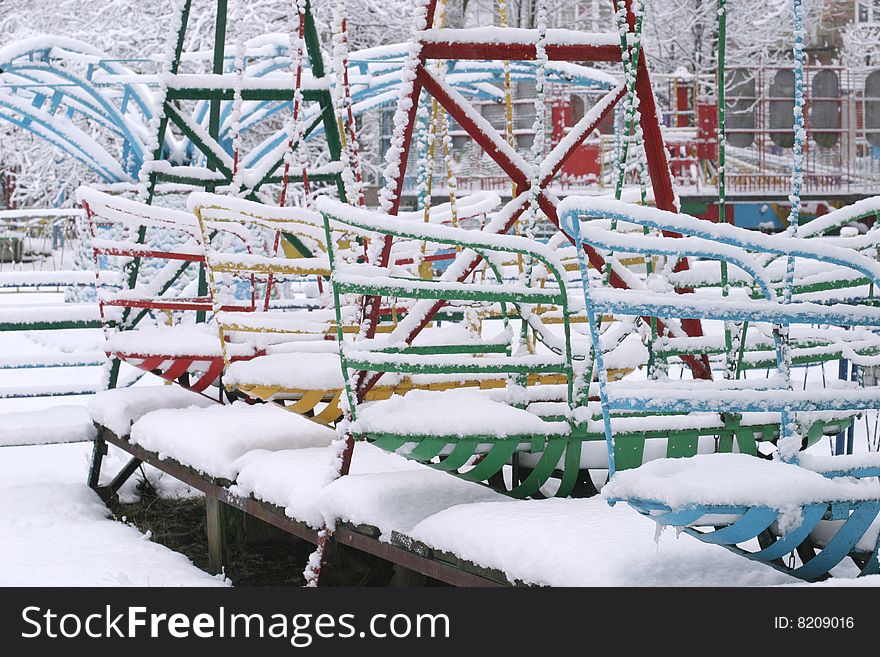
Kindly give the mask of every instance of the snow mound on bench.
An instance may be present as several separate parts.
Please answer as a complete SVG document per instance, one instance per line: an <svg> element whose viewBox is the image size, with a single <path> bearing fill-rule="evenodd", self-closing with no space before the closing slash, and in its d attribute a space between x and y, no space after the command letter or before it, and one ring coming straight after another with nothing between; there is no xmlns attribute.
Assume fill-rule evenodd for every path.
<svg viewBox="0 0 880 657"><path fill-rule="evenodd" d="M131 428L131 441L158 454L160 458L171 458L211 477L235 480L239 470L236 461L246 453L256 449L273 450L328 446L336 437L335 431L292 412L286 411L272 404L251 405L240 403L226 406L216 405L206 408L167 409L149 413L136 422Z"/></svg>
<svg viewBox="0 0 880 657"><path fill-rule="evenodd" d="M55 443L89 441L94 439L97 432L85 407L62 405L34 411L19 411L0 414L0 446L19 445L37 445Z"/></svg>
<svg viewBox="0 0 880 657"><path fill-rule="evenodd" d="M880 498L880 483L868 480L829 479L817 473L799 466L778 461L770 461L743 454L699 454L690 458L660 459L649 462L636 469L618 472L603 489L602 494L607 499L637 499L661 502L674 510L700 505L762 506L783 510L812 503Z"/></svg>
<svg viewBox="0 0 880 657"><path fill-rule="evenodd" d="M561 422L546 422L532 413L494 400L478 391L464 390L430 391L413 390L405 396L395 395L388 399L372 403L358 410L357 419L351 426L352 433L391 433L405 435L434 435L457 436L478 435L502 437L514 435L563 435L569 432L569 424Z"/></svg>
<svg viewBox="0 0 880 657"><path fill-rule="evenodd" d="M407 535L436 549L448 552L486 568L498 569L511 581L550 586L742 586L792 583L793 578L742 558L716 546L707 545L687 535L675 538L670 532L654 540L654 523L625 505L610 507L599 497L584 499L519 500L454 506L429 517L415 526Z"/></svg>
<svg viewBox="0 0 880 657"><path fill-rule="evenodd" d="M147 414L160 409L183 408L194 406L201 407L216 405L211 399L174 385L164 385L160 386L141 386L101 391L89 400L87 408L94 422L105 427L120 437L128 435L132 424Z"/></svg>
<svg viewBox="0 0 880 657"><path fill-rule="evenodd" d="M234 492L245 496L249 495L284 508L287 515L318 529L325 522L337 519L355 524L371 525L380 529L382 540L389 540L393 531L405 532L430 515L459 504L505 500L510 499L479 484L470 483L391 453L387 453L368 443L356 442L349 475L334 480L332 467L335 450L327 448L274 451L257 450L244 455L237 463L240 470Z"/></svg>

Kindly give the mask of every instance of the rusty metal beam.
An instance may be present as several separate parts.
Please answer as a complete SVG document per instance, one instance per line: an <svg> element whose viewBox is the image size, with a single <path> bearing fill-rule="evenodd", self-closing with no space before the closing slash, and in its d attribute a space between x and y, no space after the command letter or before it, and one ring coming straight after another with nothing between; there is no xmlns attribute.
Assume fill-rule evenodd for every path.
<svg viewBox="0 0 880 657"><path fill-rule="evenodd" d="M339 544L348 546L399 565L427 576L459 587L497 587L505 584L454 567L439 561L426 558L392 544L382 542L344 527L339 527L333 535Z"/></svg>

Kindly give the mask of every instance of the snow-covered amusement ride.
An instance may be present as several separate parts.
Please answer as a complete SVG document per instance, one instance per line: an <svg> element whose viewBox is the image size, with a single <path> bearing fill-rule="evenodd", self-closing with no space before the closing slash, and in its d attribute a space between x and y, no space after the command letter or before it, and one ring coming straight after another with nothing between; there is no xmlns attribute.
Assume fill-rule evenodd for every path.
<svg viewBox="0 0 880 657"><path fill-rule="evenodd" d="M793 1L790 204L784 232L772 234L735 225L727 210L725 73L726 2L718 0L719 44L711 177L718 194L715 221L683 213L675 182L683 176L679 147L666 142L642 38L645 16L643 0L617 0L605 34L549 28L545 3L538 2L534 29L508 28L505 0L499 0L498 25L448 28L446 0L417 0L411 40L356 52L349 49L345 0L334 0L328 67L308 0L291 1L289 36L243 37L244 0L218 1L211 74L181 72L192 0L177 0L178 20L156 76L135 73L72 40L33 41L0 50L1 73L22 83L0 92L0 109L91 167L108 185L76 192L93 272L0 274L0 285L94 285L95 300L60 306L57 329L102 327L107 383L87 404L97 431L88 482L106 501L145 463L205 493L211 569L223 571L228 509L238 509L315 545L304 579L316 586L333 550L342 545L452 585L575 584L594 544L627 540L607 504L628 503L642 515L805 580L880 573L879 314L874 293L880 284L880 197L867 197L804 223L802 215L805 158L817 134L807 129L802 2ZM360 131L371 112L387 120L381 186L374 198L367 186ZM466 137L501 180L462 196L458 148ZM78 112L123 143L121 160L71 118ZM574 119L557 107L564 86L594 103ZM588 151L601 162L598 176L572 187ZM611 120L610 159L586 148ZM35 311L20 310L17 327L51 329ZM105 473L110 449L128 456L117 472ZM531 86L527 102L513 102L517 85ZM235 41L233 57L225 56L227 21ZM525 141L514 113L532 120ZM856 429L869 449L854 454ZM502 112L480 110L485 100Z"/></svg>

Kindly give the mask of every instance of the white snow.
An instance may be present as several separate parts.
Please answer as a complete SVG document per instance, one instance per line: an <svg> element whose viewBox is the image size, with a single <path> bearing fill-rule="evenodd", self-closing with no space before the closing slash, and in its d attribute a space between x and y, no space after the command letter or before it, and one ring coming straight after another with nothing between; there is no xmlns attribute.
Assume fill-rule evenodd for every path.
<svg viewBox="0 0 880 657"><path fill-rule="evenodd" d="M330 448L313 447L300 449L284 449L273 451L254 449L242 455L235 463L238 473L236 483L230 490L242 496L252 495L256 498L284 508L287 515L318 529L323 525L324 519L315 495L332 480L332 469L336 451ZM352 460L352 468L363 467L360 456Z"/></svg>
<svg viewBox="0 0 880 657"><path fill-rule="evenodd" d="M388 399L365 404L358 409L356 421L351 424L352 433L392 433L406 435L434 435L457 436L477 435L498 437L530 435L566 435L570 429L568 424L563 422L546 422L530 412L496 401L478 391L453 389L444 391L431 391L413 390L404 396L394 395Z"/></svg>
<svg viewBox="0 0 880 657"><path fill-rule="evenodd" d="M111 519L107 509L95 493L85 485L91 445L73 444L35 447L5 447L0 456L0 550L0 586L217 586L225 584L223 580L200 571L184 556L153 542L135 528Z"/></svg>
<svg viewBox="0 0 880 657"><path fill-rule="evenodd" d="M493 250L528 253L548 262L561 272L564 268L556 252L541 243L520 236L495 234L486 230L470 231L455 227L421 223L403 219L380 212L351 206L326 196L316 198L315 205L321 212L343 221L347 224L366 230L381 230L388 231L408 237L442 243L453 244L457 242L465 242L477 247L483 247Z"/></svg>
<svg viewBox="0 0 880 657"><path fill-rule="evenodd" d="M475 28L456 28L430 29L420 32L418 38L425 43L477 43L534 45L538 39L538 30L532 29L490 26L482 26ZM619 36L612 32L594 33L564 29L548 29L546 35L547 45L579 45L602 46L619 46Z"/></svg>
<svg viewBox="0 0 880 657"><path fill-rule="evenodd" d="M162 75L161 79L169 89L184 89L191 90L212 89L232 89L238 82L243 90L268 90L293 91L295 85L294 76L284 73L274 73L257 78L246 78L237 82L233 74L218 75L208 74L190 74ZM329 89L330 83L329 79L313 77L308 71L304 71L300 86L304 90L324 90Z"/></svg>
<svg viewBox="0 0 880 657"><path fill-rule="evenodd" d="M803 454L799 455L798 464L802 467L821 473L844 471L866 468L875 468L880 467L880 452L867 452L863 453L834 455Z"/></svg>
<svg viewBox="0 0 880 657"><path fill-rule="evenodd" d="M651 228L657 228L726 244L732 244L768 254L797 256L849 267L864 274L876 283L880 280L880 263L866 255L838 245L842 240L833 241L793 237L783 234L767 235L728 224L713 223L690 216L606 198L582 196L569 196L559 203L558 211L568 231L568 222L579 221L578 212L590 216L615 217ZM671 248L678 240L669 240ZM573 218L565 219L566 215ZM680 242L683 246L687 241Z"/></svg>
<svg viewBox="0 0 880 657"><path fill-rule="evenodd" d="M492 294L505 295L511 298L520 298L525 302L537 303L548 297L548 292L543 289L513 284L480 284L422 280L413 278L402 278L390 276L388 269L366 264L357 264L337 268L333 275L333 281L339 284L380 287L384 286L401 291L400 296L414 295L430 290L443 297L455 299L457 295L468 294Z"/></svg>
<svg viewBox="0 0 880 657"><path fill-rule="evenodd" d="M158 454L160 459L170 457L211 477L235 480L239 469L236 460L248 452L257 449L275 450L327 446L337 437L335 431L273 404L248 405L243 402L224 406L217 404L204 408L163 409L145 415L132 425L130 441Z"/></svg>
<svg viewBox="0 0 880 657"><path fill-rule="evenodd" d="M378 527L384 540L390 539L392 530L404 533L409 532L418 522L455 505L502 501L508 498L481 485L468 482L424 466L416 468L386 472L356 472L334 481L322 491L319 500L325 517L338 519L356 524L365 524Z"/></svg>
<svg viewBox="0 0 880 657"><path fill-rule="evenodd" d="M216 405L216 402L206 397L174 385L162 385L112 389L100 392L89 400L87 407L94 422L105 427L120 437L129 435L131 425L147 414L160 409L175 409L193 407L204 407Z"/></svg>
<svg viewBox="0 0 880 657"><path fill-rule="evenodd" d="M701 504L724 505L762 506L785 510L811 503L873 499L880 498L880 482L868 480L829 479L813 471L781 461L770 461L743 454L700 454L687 458L653 460L636 469L618 472L603 489L602 494L607 499L626 499L635 498L662 502L674 510Z"/></svg>
<svg viewBox="0 0 880 657"><path fill-rule="evenodd" d="M0 287L6 288L13 287L32 287L47 286L51 287L76 286L90 286L96 283L95 272L82 270L57 270L53 271L39 270L32 271L22 270L0 272ZM101 283L106 284L117 283L122 280L122 276L119 272L105 271L101 273Z"/></svg>
<svg viewBox="0 0 880 657"><path fill-rule="evenodd" d="M79 204L87 203L91 212L96 215L94 219L97 223L109 222L131 227L150 226L181 231L191 234L194 238L198 238L198 226L195 216L189 213L158 206L152 206L118 196L111 195L82 185L76 192L76 199Z"/></svg>
<svg viewBox="0 0 880 657"><path fill-rule="evenodd" d="M242 385L256 385L274 387L290 390L341 390L344 384L338 353L324 353L294 352L292 353L275 353L245 361L241 361L231 364L224 379L224 383L229 386ZM294 347L297 345L284 345Z"/></svg>
<svg viewBox="0 0 880 657"><path fill-rule="evenodd" d="M64 405L51 407L37 411L23 412L11 412L0 414L0 446L23 445L89 441L95 437L96 429L89 414L83 406Z"/></svg>
<svg viewBox="0 0 880 657"><path fill-rule="evenodd" d="M122 331L111 334L106 341L105 348L109 353L120 353L129 356L148 356L159 355L172 357L179 356L221 357L223 353L219 335L215 326L208 324L180 324L172 326L147 326L132 330ZM238 356L252 355L254 351L252 346L238 343L230 343L227 347L231 355Z"/></svg>
<svg viewBox="0 0 880 657"><path fill-rule="evenodd" d="M764 565L748 561L716 546L707 545L687 535L676 538L667 533L654 542L654 523L623 504L610 509L603 499L595 497L587 499L557 499L460 505L438 513L417 524L408 535L437 549L452 552L483 567L500 569L511 580L552 586L748 586L791 583L797 581Z"/></svg>
<svg viewBox="0 0 880 657"><path fill-rule="evenodd" d="M101 315L97 304L83 303L65 303L43 306L32 305L12 306L4 305L0 310L0 324L17 324L24 328L29 325L44 323L89 322L96 323L101 321Z"/></svg>
<svg viewBox="0 0 880 657"><path fill-rule="evenodd" d="M508 499L478 484L472 484L382 450L368 443L356 442L350 474L333 480L331 468L334 453L333 448L289 450L275 452L255 451L247 454L239 460L240 473L234 491L261 499L285 508L287 515L317 528L336 519L379 527L383 540L388 540L392 530L406 532L421 520L441 510L457 504Z"/></svg>

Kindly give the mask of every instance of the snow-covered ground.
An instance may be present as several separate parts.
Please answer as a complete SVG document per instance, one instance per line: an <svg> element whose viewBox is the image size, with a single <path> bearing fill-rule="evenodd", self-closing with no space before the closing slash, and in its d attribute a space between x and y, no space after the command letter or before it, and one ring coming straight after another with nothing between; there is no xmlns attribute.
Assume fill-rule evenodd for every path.
<svg viewBox="0 0 880 657"><path fill-rule="evenodd" d="M0 586L222 586L225 582L198 569L184 556L153 542L136 528L113 520L104 504L86 484L91 448L89 441L95 433L85 405L90 395L19 398L10 395L79 386L98 388L102 377L102 366L26 369L0 369ZM0 332L0 363L38 362L68 357L103 358L101 330ZM2 305L45 305L63 302L63 294L55 292L2 292L0 298ZM167 494L188 493L181 486L153 471L150 475ZM122 454L111 452L108 471L122 464ZM33 443L68 443L33 446L9 446ZM135 478L122 493L130 496Z"/></svg>
<svg viewBox="0 0 880 657"><path fill-rule="evenodd" d="M736 557L723 549L703 544L686 535L676 538L671 530L654 542L654 524L624 506L609 509L603 500L555 500L527 503L528 518L520 516L525 507L514 501L457 507L432 517L416 530L420 538L429 538L445 527L450 514L479 513L476 519L453 519L453 530L443 532L447 543L465 556L478 561L513 563L509 575L549 584L687 586L756 586L792 583L797 581L768 567ZM76 444L1 448L0 462L0 586L49 586L213 586L224 582L199 570L184 556L155 543L135 528L111 519L99 497L85 485L90 449L87 443ZM548 519L571 530L564 536L551 536L541 531ZM511 540L484 542L465 527L493 535L503 531ZM547 553L555 556L557 576L547 578ZM504 517L516 504L517 523Z"/></svg>
<svg viewBox="0 0 880 657"><path fill-rule="evenodd" d="M154 542L134 527L113 520L97 495L85 485L90 449L87 443L46 446L4 447L0 454L0 586L222 586L224 581L199 570L184 556Z"/></svg>

